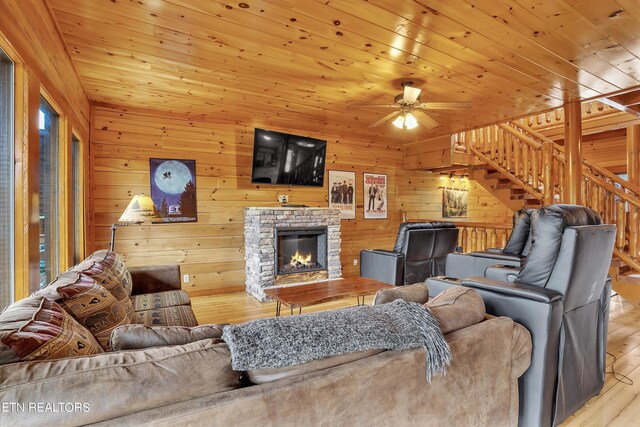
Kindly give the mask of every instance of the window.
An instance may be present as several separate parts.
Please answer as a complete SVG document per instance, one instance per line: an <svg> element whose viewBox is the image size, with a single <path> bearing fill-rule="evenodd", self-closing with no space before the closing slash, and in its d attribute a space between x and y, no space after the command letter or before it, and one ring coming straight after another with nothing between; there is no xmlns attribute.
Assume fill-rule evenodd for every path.
<svg viewBox="0 0 640 427"><path fill-rule="evenodd" d="M70 217L72 228L73 238L73 265L82 261L83 249L83 189L81 153L81 144L79 139L74 135L72 135L72 145L71 149L72 161L72 209Z"/></svg>
<svg viewBox="0 0 640 427"><path fill-rule="evenodd" d="M58 275L59 245L59 205L58 201L59 175L59 116L47 101L41 96L40 111L40 201L39 207L40 231L40 287L45 286Z"/></svg>
<svg viewBox="0 0 640 427"><path fill-rule="evenodd" d="M13 126L14 122L13 113L13 74L14 70L12 60L0 49L0 178L3 182L0 186L0 310L14 301L14 293L13 276L14 270L13 246L14 228L13 219L14 215L13 172Z"/></svg>

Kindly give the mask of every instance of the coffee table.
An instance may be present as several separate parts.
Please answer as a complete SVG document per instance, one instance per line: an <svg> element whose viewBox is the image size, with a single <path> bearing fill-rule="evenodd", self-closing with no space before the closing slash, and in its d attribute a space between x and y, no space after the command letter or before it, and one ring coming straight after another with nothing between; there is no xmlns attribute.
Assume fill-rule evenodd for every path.
<svg viewBox="0 0 640 427"><path fill-rule="evenodd" d="M302 285L267 289L264 291L266 295L272 298L276 301L276 317L280 316L282 303L289 308L292 315L293 309L298 308L300 314L303 307L314 305L334 300L350 297L357 297L359 305L364 305L364 297L368 295L375 294L379 289L392 288L395 286L371 279L358 276L354 277L316 282ZM362 297L362 304L360 302L360 297Z"/></svg>

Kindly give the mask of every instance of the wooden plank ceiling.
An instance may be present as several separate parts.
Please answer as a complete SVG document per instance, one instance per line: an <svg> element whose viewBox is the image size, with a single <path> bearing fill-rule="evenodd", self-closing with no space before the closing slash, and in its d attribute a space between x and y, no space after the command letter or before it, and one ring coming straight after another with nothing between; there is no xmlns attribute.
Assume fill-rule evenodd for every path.
<svg viewBox="0 0 640 427"><path fill-rule="evenodd" d="M400 141L415 140L563 105L564 100L588 98L640 85L640 0L299 0L247 0L241 3L227 3L210 0L47 0L89 97L94 102L180 113L246 124L269 123L272 127L347 130L363 135L384 135ZM413 131L399 131L388 123L373 129L366 128L391 110L351 107L355 104L390 104L406 78L422 89L422 101L472 101L473 109L434 111L432 115L441 125L430 131L421 126Z"/></svg>

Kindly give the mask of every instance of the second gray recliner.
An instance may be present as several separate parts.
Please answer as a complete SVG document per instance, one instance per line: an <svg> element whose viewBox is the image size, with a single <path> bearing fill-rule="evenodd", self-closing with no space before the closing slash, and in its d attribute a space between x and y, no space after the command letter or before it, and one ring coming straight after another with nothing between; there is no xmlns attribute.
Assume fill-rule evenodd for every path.
<svg viewBox="0 0 640 427"><path fill-rule="evenodd" d="M453 286L467 286L476 289L481 294L489 314L510 317L527 328L532 333L533 343L532 363L520 381L520 426L543 427L558 425L588 400L600 391L604 383L609 304L611 284L607 277L616 233L615 225L601 225L600 217L593 211L585 207L572 205L553 205L537 210L532 217L532 248L523 268L511 271L514 278L512 282L493 280L487 277L473 277L455 281L444 278L432 278L427 280L429 292L435 294Z"/></svg>

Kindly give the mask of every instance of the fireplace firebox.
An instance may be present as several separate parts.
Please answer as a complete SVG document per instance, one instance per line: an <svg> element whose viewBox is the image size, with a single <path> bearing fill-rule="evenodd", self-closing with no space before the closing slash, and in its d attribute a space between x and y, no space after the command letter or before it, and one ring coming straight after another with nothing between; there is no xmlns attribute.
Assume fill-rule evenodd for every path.
<svg viewBox="0 0 640 427"><path fill-rule="evenodd" d="M276 242L275 253L277 269L277 274L282 274L305 273L327 269L327 227L290 227L286 228L276 228Z"/></svg>

